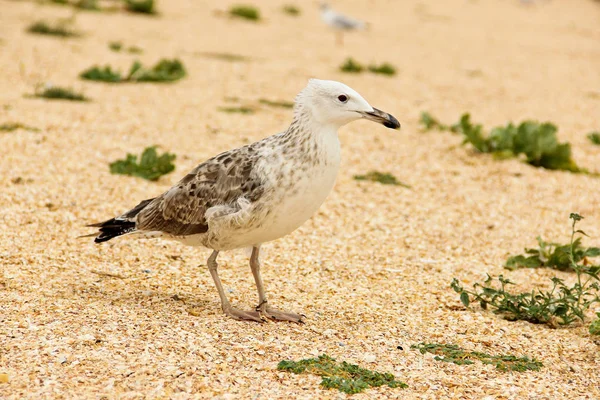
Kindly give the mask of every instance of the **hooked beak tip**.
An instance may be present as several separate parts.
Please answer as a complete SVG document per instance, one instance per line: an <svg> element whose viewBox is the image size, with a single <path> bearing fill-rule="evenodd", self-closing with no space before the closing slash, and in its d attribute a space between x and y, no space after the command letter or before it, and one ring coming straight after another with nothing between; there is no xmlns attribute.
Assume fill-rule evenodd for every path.
<svg viewBox="0 0 600 400"><path fill-rule="evenodd" d="M399 122L395 117L390 114L375 108L374 107L372 112L366 112L362 113L363 117L370 120L381 124L388 128L398 130L401 128L401 124Z"/></svg>

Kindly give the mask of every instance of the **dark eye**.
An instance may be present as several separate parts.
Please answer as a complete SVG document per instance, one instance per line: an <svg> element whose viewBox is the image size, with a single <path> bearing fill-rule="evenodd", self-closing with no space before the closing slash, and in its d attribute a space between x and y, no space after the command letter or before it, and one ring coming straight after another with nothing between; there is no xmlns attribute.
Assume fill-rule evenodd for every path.
<svg viewBox="0 0 600 400"><path fill-rule="evenodd" d="M337 98L340 102L345 103L348 101L348 97L347 96L342 94L341 96L340 94Z"/></svg>

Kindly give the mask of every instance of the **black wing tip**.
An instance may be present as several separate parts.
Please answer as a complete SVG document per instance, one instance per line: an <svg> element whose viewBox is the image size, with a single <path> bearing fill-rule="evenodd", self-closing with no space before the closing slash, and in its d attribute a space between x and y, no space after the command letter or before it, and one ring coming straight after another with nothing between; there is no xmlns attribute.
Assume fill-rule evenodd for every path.
<svg viewBox="0 0 600 400"><path fill-rule="evenodd" d="M105 242L113 238L135 231L135 222L131 221L123 220L119 220L114 218L104 222L87 225L87 227L95 227L99 228L99 234L94 240L95 243L100 243Z"/></svg>

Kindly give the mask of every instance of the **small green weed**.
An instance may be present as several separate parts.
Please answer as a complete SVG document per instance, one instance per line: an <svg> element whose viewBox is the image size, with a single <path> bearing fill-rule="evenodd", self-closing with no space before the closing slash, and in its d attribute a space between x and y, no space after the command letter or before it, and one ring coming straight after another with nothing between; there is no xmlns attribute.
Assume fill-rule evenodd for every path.
<svg viewBox="0 0 600 400"><path fill-rule="evenodd" d="M200 52L195 54L197 54L207 58L217 59L218 60L232 62L244 62L249 60L249 58L245 56L230 53L208 52Z"/></svg>
<svg viewBox="0 0 600 400"><path fill-rule="evenodd" d="M283 5L282 11L287 14L293 16L297 16L301 14L301 10L297 7L294 5L287 4L289 5Z"/></svg>
<svg viewBox="0 0 600 400"><path fill-rule="evenodd" d="M600 145L600 132L595 131L588 134L587 137L593 144Z"/></svg>
<svg viewBox="0 0 600 400"><path fill-rule="evenodd" d="M0 132L11 132L20 129L26 130L34 132L39 132L39 129L25 124L19 123L5 123L0 125Z"/></svg>
<svg viewBox="0 0 600 400"><path fill-rule="evenodd" d="M340 67L340 71L350 73L359 73L363 71L365 69L364 66L359 63L355 60L350 57L346 59L346 60Z"/></svg>
<svg viewBox="0 0 600 400"><path fill-rule="evenodd" d="M356 180L364 180L378 182L382 184L389 185L394 185L401 186L406 188L410 188L412 187L397 180L395 176L389 173L384 173L376 171L372 171L364 175L355 175L354 178Z"/></svg>
<svg viewBox="0 0 600 400"><path fill-rule="evenodd" d="M172 162L176 159L176 154L165 153L159 156L156 150L157 146L146 147L141 156L139 163L137 162L138 156L128 153L125 159L118 160L110 164L110 172L114 174L120 174L140 177L152 181L156 181L163 175L170 173L176 168Z"/></svg>
<svg viewBox="0 0 600 400"><path fill-rule="evenodd" d="M517 125L509 123L505 126L500 126L492 129L488 135L484 134L482 125L472 123L468 113L463 114L458 123L449 126L441 123L427 112L422 112L420 121L425 130L437 129L461 133L465 136L463 144L469 143L478 151L484 153L492 153L498 157L502 158L523 156L526 163L536 167L541 167L552 170L564 170L577 173L588 173L588 171L577 166L572 158L571 145L567 143L559 143L556 135L557 127L550 122L540 123L536 121L525 121Z"/></svg>
<svg viewBox="0 0 600 400"><path fill-rule="evenodd" d="M518 255L509 257L505 264L505 268L512 270L520 268L528 268L549 267L563 271L572 270L571 257L572 252L575 263L583 262L588 265L587 257L596 257L600 256L600 248L594 247L584 248L581 244L581 237L577 238L572 244L562 244L546 242L539 236L537 238L539 248L525 248L526 255Z"/></svg>
<svg viewBox="0 0 600 400"><path fill-rule="evenodd" d="M99 5L97 0L81 0L74 4L75 7L83 10L92 11L100 11L101 9Z"/></svg>
<svg viewBox="0 0 600 400"><path fill-rule="evenodd" d="M404 388L408 387L405 383L396 380L394 376L390 373L380 373L361 368L359 366L343 362L339 363L334 359L324 354L317 358L305 359L298 361L282 361L277 365L278 370L291 372L295 374L309 373L322 377L321 385L326 388L333 388L348 394L353 394L361 392L370 387L378 387L386 385L392 388Z"/></svg>
<svg viewBox="0 0 600 400"><path fill-rule="evenodd" d="M568 325L578 320L584 323L585 319L585 312L595 303L600 302L600 266L589 266L575 262L576 246L576 234L585 234L582 230L575 230L577 222L584 218L572 212L569 218L573 220L570 247L568 253L571 268L576 272L577 282L571 287L567 286L564 281L556 277L551 279L553 285L550 291L533 290L532 292L513 294L507 291L507 286L515 284L501 275L497 278L501 288L492 288L493 278L489 275L483 285L475 282L473 291L465 290L455 277L451 284L452 289L459 293L461 302L467 307L471 304L471 297L485 310L489 305L495 313L502 314L507 320L523 320L534 323L542 323L554 327L562 325Z"/></svg>
<svg viewBox="0 0 600 400"><path fill-rule="evenodd" d="M290 109L293 108L294 104L293 102L281 101L274 101L266 99L261 99L258 101L262 104L273 107L286 108Z"/></svg>
<svg viewBox="0 0 600 400"><path fill-rule="evenodd" d="M109 42L109 47L112 51L116 52L120 52L123 50L127 51L128 53L135 54L139 54L144 52L141 48L134 46L130 46L126 48L123 46L122 42Z"/></svg>
<svg viewBox="0 0 600 400"><path fill-rule="evenodd" d="M589 328L589 333L593 335L600 335L600 313L596 313L596 318L591 324Z"/></svg>
<svg viewBox="0 0 600 400"><path fill-rule="evenodd" d="M127 77L123 77L119 71L113 71L110 66L103 67L94 66L81 73L80 77L87 80L101 81L114 83L125 82L172 82L182 78L187 74L183 65L178 59L170 60L163 59L150 69L144 68L140 62L136 61L133 64Z"/></svg>
<svg viewBox="0 0 600 400"><path fill-rule="evenodd" d="M50 99L56 99L74 101L90 101L83 94L76 92L70 88L66 88L48 85L38 85L34 94L34 97Z"/></svg>
<svg viewBox="0 0 600 400"><path fill-rule="evenodd" d="M132 12L137 13L152 14L156 14L155 7L154 9L155 4L154 0L125 0L125 4L126 10Z"/></svg>
<svg viewBox="0 0 600 400"><path fill-rule="evenodd" d="M396 74L396 68L392 65L388 63L384 63L380 65L370 65L368 68L369 71L378 74L380 74L392 76Z"/></svg>
<svg viewBox="0 0 600 400"><path fill-rule="evenodd" d="M222 112L229 113L251 114L252 114L256 111L253 108L241 106L239 107L219 107L218 110Z"/></svg>
<svg viewBox="0 0 600 400"><path fill-rule="evenodd" d="M27 31L31 33L47 35L62 37L77 37L81 35L69 27L70 22L66 20L60 20L53 24L48 23L45 21L38 21L34 23L28 27Z"/></svg>
<svg viewBox="0 0 600 400"><path fill-rule="evenodd" d="M478 360L485 364L495 365L498 370L505 371L514 371L523 372L528 370L539 371L543 364L535 359L530 359L526 356L522 357L517 357L513 355L490 355L485 353L465 350L456 345L432 343L421 343L411 346L412 349L420 350L421 354L430 353L436 355L434 359L438 361L448 362L460 365L465 365L474 364L474 360Z"/></svg>
<svg viewBox="0 0 600 400"><path fill-rule="evenodd" d="M257 21L260 20L260 11L256 7L248 5L239 5L230 7L229 13L231 16L240 18L253 21Z"/></svg>

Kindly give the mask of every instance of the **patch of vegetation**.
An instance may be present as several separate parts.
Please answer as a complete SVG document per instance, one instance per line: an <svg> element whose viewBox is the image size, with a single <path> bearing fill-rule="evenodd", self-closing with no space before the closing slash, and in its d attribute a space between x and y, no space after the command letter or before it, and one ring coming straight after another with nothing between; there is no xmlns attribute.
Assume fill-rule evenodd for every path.
<svg viewBox="0 0 600 400"><path fill-rule="evenodd" d="M507 286L515 284L501 275L497 278L501 288L494 288L490 285L494 279L489 275L483 285L475 282L473 291L465 290L456 278L452 281L451 286L460 296L460 300L468 308L472 298L484 309L491 307L495 313L501 314L508 320L522 320L534 323L541 323L554 327L571 324L576 321L585 322L585 312L595 303L600 302L599 292L600 288L600 266L579 264L575 261L576 247L576 234L586 234L582 231L575 229L577 224L583 217L575 213L571 213L569 218L573 220L570 246L568 253L571 269L575 271L577 276L577 282L572 286L567 286L564 281L556 277L552 278L553 287L548 291L534 290L529 293L520 293L514 294L507 291Z"/></svg>
<svg viewBox="0 0 600 400"><path fill-rule="evenodd" d="M593 335L600 335L600 313L596 313L596 318L591 324L589 328L589 333Z"/></svg>
<svg viewBox="0 0 600 400"><path fill-rule="evenodd" d="M505 268L512 270L520 268L530 268L547 267L563 271L572 270L571 257L571 253L576 264L583 261L584 265L589 265L588 257L600 257L600 248L596 247L592 247L586 248L581 245L581 237L577 238L572 244L562 244L546 242L539 235L537 238L539 248L525 248L526 255L518 255L509 257L505 264Z"/></svg>
<svg viewBox="0 0 600 400"><path fill-rule="evenodd" d="M247 20L256 21L260 20L260 11L256 7L248 5L237 5L230 8L229 12L230 16L242 18Z"/></svg>
<svg viewBox="0 0 600 400"><path fill-rule="evenodd" d="M297 16L301 14L301 10L297 7L295 5L287 4L289 5L284 5L282 9L284 13L285 13L292 16Z"/></svg>
<svg viewBox="0 0 600 400"><path fill-rule="evenodd" d="M155 7L154 9L155 4L154 0L125 0L125 6L127 11L138 13L152 14L156 14Z"/></svg>
<svg viewBox="0 0 600 400"><path fill-rule="evenodd" d="M125 159L118 160L110 164L110 172L114 174L120 174L140 177L152 181L156 181L163 175L170 173L176 168L172 162L176 159L176 154L165 153L159 156L156 150L157 146L152 146L147 148L143 151L138 164L138 156L128 153Z"/></svg>
<svg viewBox="0 0 600 400"><path fill-rule="evenodd" d="M135 61L130 70L129 74L124 78L119 71L113 71L110 66L103 67L94 66L81 73L80 77L87 80L101 81L114 83L125 82L172 82L182 78L187 74L183 65L178 59L170 60L163 59L150 69L144 68L140 62Z"/></svg>
<svg viewBox="0 0 600 400"><path fill-rule="evenodd" d="M20 123L16 123L12 122L13 123L5 123L0 125L0 132L11 132L20 129L26 130L34 132L39 132L39 129L34 127L30 126Z"/></svg>
<svg viewBox="0 0 600 400"><path fill-rule="evenodd" d="M83 94L76 92L70 88L66 88L48 85L39 85L36 89L34 96L35 97L50 99L56 99L74 101L90 101Z"/></svg>
<svg viewBox="0 0 600 400"><path fill-rule="evenodd" d="M53 24L48 23L45 21L38 21L34 23L28 27L27 32L31 33L47 35L62 37L76 37L80 35L69 27L70 23L68 20L60 20Z"/></svg>
<svg viewBox="0 0 600 400"><path fill-rule="evenodd" d="M364 66L359 63L355 60L350 57L346 59L346 60L340 67L340 71L350 73L359 73L363 71L365 69Z"/></svg>
<svg viewBox="0 0 600 400"><path fill-rule="evenodd" d="M140 48L135 46L130 46L126 48L125 49L122 43L123 42L109 42L109 47L112 51L116 52L120 52L124 50L132 54L139 54L143 52L144 51Z"/></svg>
<svg viewBox="0 0 600 400"><path fill-rule="evenodd" d="M239 62L248 61L249 59L248 57L240 55L230 53L208 52L199 52L201 53L196 53L198 54L205 57L224 61L235 62Z"/></svg>
<svg viewBox="0 0 600 400"><path fill-rule="evenodd" d="M364 180L378 182L382 184L390 185L394 185L401 186L407 188L411 188L410 186L399 181L397 179L395 176L389 173L384 173L376 171L372 171L364 175L355 175L354 178L356 180Z"/></svg>
<svg viewBox="0 0 600 400"><path fill-rule="evenodd" d="M597 132L592 132L587 135L587 137L593 144L600 145L600 132L599 132L595 131Z"/></svg>
<svg viewBox="0 0 600 400"><path fill-rule="evenodd" d="M368 68L369 71L378 74L380 74L392 76L396 74L396 68L392 65L388 63L382 63L384 64L376 65L370 65Z"/></svg>
<svg viewBox="0 0 600 400"><path fill-rule="evenodd" d="M100 11L101 9L99 5L97 0L81 0L76 3L75 2L75 7L83 10L92 11Z"/></svg>
<svg viewBox="0 0 600 400"><path fill-rule="evenodd" d="M261 99L258 101L262 104L273 107L287 108L289 109L293 108L294 104L293 102L281 101L274 101L266 99Z"/></svg>
<svg viewBox="0 0 600 400"><path fill-rule="evenodd" d="M485 364L495 365L498 370L505 371L514 371L523 372L528 370L539 371L543 364L535 359L530 359L526 356L522 357L517 357L513 355L490 355L485 353L473 351L467 351L455 345L432 343L420 343L410 347L413 349L419 350L421 354L430 353L436 355L434 359L438 361L448 362L460 365L467 365L474 364L474 360L478 360Z"/></svg>
<svg viewBox="0 0 600 400"><path fill-rule="evenodd" d="M256 111L253 108L241 106L239 107L219 107L218 110L227 113L235 113L248 114L252 114Z"/></svg>
<svg viewBox="0 0 600 400"><path fill-rule="evenodd" d="M577 166L572 158L571 147L570 143L559 143L556 135L557 127L550 122L540 123L536 121L525 121L517 125L509 123L505 126L500 126L492 129L488 135L484 134L482 125L472 123L468 113L463 114L457 124L451 125L442 124L428 113L424 111L421 115L421 122L426 130L436 129L462 133L465 137L463 144L469 143L478 151L484 153L492 153L501 158L522 156L525 162L536 167L541 167L552 170L564 170L577 173L588 173L588 171Z"/></svg>
<svg viewBox="0 0 600 400"><path fill-rule="evenodd" d="M386 385L392 388L404 388L408 387L405 383L396 380L393 374L374 372L346 362L338 362L327 355L323 354L317 358L305 359L298 361L282 361L277 365L278 370L291 372L295 374L309 373L322 377L321 385L326 388L333 388L348 394L353 394L361 392L370 387L378 387Z"/></svg>

